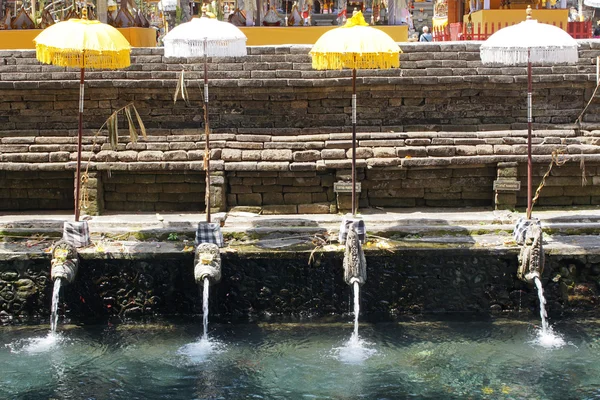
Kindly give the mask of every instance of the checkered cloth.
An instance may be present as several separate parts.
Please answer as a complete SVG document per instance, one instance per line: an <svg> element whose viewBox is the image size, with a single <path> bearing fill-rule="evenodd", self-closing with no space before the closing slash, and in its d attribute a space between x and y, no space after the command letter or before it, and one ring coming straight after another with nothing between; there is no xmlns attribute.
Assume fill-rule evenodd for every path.
<svg viewBox="0 0 600 400"><path fill-rule="evenodd" d="M90 245L91 243L89 228L87 221L69 222L65 221L63 229L63 240L75 247L84 247Z"/></svg>
<svg viewBox="0 0 600 400"><path fill-rule="evenodd" d="M196 233L196 238L195 240L196 244L205 243L211 243L215 244L219 247L224 247L224 239L221 231L219 222L214 223L200 222L198 225Z"/></svg>
<svg viewBox="0 0 600 400"><path fill-rule="evenodd" d="M516 223L513 233L513 237L516 242L521 245L525 243L526 233L529 227L533 224L538 225L541 229L541 223L539 219L533 218L529 220L525 218L519 218Z"/></svg>
<svg viewBox="0 0 600 400"><path fill-rule="evenodd" d="M338 239L340 244L345 244L348 232L350 225L354 224L357 233L359 237L361 243L364 244L366 240L366 228L365 224L363 220L359 218L353 217L350 215L348 215L343 217L340 227L339 235Z"/></svg>

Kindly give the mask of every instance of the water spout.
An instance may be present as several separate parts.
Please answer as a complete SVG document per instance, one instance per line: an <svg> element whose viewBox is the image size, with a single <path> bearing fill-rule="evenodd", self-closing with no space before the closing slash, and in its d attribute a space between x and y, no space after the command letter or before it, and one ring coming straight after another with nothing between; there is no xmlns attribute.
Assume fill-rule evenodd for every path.
<svg viewBox="0 0 600 400"><path fill-rule="evenodd" d="M64 283L73 283L78 270L78 266L79 262L76 248L65 240L60 240L54 244L52 249L51 272L51 278L54 282L51 309L51 319L50 324L52 333L56 332L58 317L58 305L61 285Z"/></svg>
<svg viewBox="0 0 600 400"><path fill-rule="evenodd" d="M67 283L72 283L74 280L78 270L78 258L76 248L65 241L61 240L54 244L52 251L51 270L51 279L55 280L59 278Z"/></svg>
<svg viewBox="0 0 600 400"><path fill-rule="evenodd" d="M519 267L517 273L518 278L527 282L532 283L535 277L539 279L542 275L544 267L545 258L543 246L543 234L541 226L536 223L531 223L526 229L519 257Z"/></svg>
<svg viewBox="0 0 600 400"><path fill-rule="evenodd" d="M362 286L366 281L366 261L357 229L356 222L349 225L345 246L345 251L343 263L344 273L344 280L349 285L353 285L355 282Z"/></svg>
<svg viewBox="0 0 600 400"><path fill-rule="evenodd" d="M201 243L196 248L194 264L195 265L194 272L195 279L197 283L201 283L206 279L212 284L218 283L221 279L221 259L219 249L216 244L208 243Z"/></svg>
<svg viewBox="0 0 600 400"><path fill-rule="evenodd" d="M203 283L203 339L208 340L208 316L209 312L208 308L209 300L209 285L217 283L221 280L221 260L219 248L216 244L210 243L202 243L197 246L195 256L195 265L194 272L196 283Z"/></svg>

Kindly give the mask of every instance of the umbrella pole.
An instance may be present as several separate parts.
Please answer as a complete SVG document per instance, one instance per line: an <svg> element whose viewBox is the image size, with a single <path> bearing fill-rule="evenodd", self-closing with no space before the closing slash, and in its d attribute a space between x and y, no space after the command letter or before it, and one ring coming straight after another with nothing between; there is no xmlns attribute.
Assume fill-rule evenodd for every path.
<svg viewBox="0 0 600 400"><path fill-rule="evenodd" d="M78 139L77 162L76 170L75 193L75 222L79 221L80 213L80 201L81 171L82 137L83 110L84 98L84 73L85 69L81 67L80 74L79 113L78 132Z"/></svg>
<svg viewBox="0 0 600 400"><path fill-rule="evenodd" d="M207 37L204 40L204 109L205 131L205 155L204 155L206 174L206 194L205 198L206 208L206 222L211 222L210 186L210 156L209 133L208 97L207 57Z"/></svg>
<svg viewBox="0 0 600 400"><path fill-rule="evenodd" d="M353 69L352 76L352 142L352 215L355 216L357 207L356 190L356 119L356 100L357 102L356 93L356 69Z"/></svg>
<svg viewBox="0 0 600 400"><path fill-rule="evenodd" d="M528 81L527 108L528 131L527 146L527 184L527 220L531 219L532 207L532 67L530 59L530 50L528 50L528 63L527 67Z"/></svg>

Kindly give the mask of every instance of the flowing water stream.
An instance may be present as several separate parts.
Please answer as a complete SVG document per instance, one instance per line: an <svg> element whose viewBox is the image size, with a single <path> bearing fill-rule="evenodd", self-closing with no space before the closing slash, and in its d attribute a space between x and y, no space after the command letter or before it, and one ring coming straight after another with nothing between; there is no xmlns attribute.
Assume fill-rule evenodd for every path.
<svg viewBox="0 0 600 400"><path fill-rule="evenodd" d="M203 335L201 339L208 340L208 326L209 304L209 279L204 277L203 284L203 308L202 306L203 312Z"/></svg>
<svg viewBox="0 0 600 400"><path fill-rule="evenodd" d="M544 295L542 283L537 274L534 278L534 282L537 289L539 301L541 324L541 328L538 333L535 343L546 348L558 348L563 346L566 344L563 338L559 334L554 333L553 329L549 324L547 319L546 300Z"/></svg>
<svg viewBox="0 0 600 400"><path fill-rule="evenodd" d="M51 333L55 333L56 331L58 320L58 310L59 296L61 285L61 278L57 278L54 282L53 293L52 297L51 310L51 316L50 323Z"/></svg>

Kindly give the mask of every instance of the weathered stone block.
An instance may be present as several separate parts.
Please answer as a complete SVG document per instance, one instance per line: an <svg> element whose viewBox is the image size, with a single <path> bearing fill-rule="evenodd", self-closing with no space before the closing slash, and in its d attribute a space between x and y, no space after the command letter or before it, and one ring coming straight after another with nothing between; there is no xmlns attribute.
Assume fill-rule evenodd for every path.
<svg viewBox="0 0 600 400"><path fill-rule="evenodd" d="M258 206L262 205L262 197L260 193L245 193L243 194L238 194L237 197L237 204L243 206Z"/></svg>
<svg viewBox="0 0 600 400"><path fill-rule="evenodd" d="M264 161L292 161L292 150L284 149L280 149L276 150L263 150L261 153L261 159Z"/></svg>
<svg viewBox="0 0 600 400"><path fill-rule="evenodd" d="M310 193L285 193L284 196L284 202L287 204L305 204L310 203L312 198Z"/></svg>
<svg viewBox="0 0 600 400"><path fill-rule="evenodd" d="M367 159L373 157L373 150L369 148L362 148L358 147L360 148L356 148L356 158L363 159ZM352 149L348 149L346 152L346 157L348 158L352 158Z"/></svg>
<svg viewBox="0 0 600 400"><path fill-rule="evenodd" d="M288 171L289 169L289 162L266 162L262 161L264 162L258 162L257 165L257 170L260 171Z"/></svg>
<svg viewBox="0 0 600 400"><path fill-rule="evenodd" d="M293 153L293 161L296 162L302 162L315 161L321 158L321 152L317 150L309 150L305 151L298 151Z"/></svg>
<svg viewBox="0 0 600 400"><path fill-rule="evenodd" d="M233 149L225 148L227 149L222 149L221 155L221 159L227 162L232 161L234 162L243 160L242 159L242 150L237 149Z"/></svg>
<svg viewBox="0 0 600 400"><path fill-rule="evenodd" d="M188 159L187 152L183 150L177 150L173 151L167 151L163 153L164 160L167 161L181 161L186 160Z"/></svg>
<svg viewBox="0 0 600 400"><path fill-rule="evenodd" d="M298 204L298 214L326 214L330 213L330 203L315 203L313 204Z"/></svg>
<svg viewBox="0 0 600 400"><path fill-rule="evenodd" d="M283 194L284 193L278 192L267 192L262 194L262 201L264 205L274 205L278 204L279 205L284 203Z"/></svg>
<svg viewBox="0 0 600 400"><path fill-rule="evenodd" d="M261 155L262 151L260 150L242 150L242 152L241 157L242 161L260 161L261 159Z"/></svg>
<svg viewBox="0 0 600 400"><path fill-rule="evenodd" d="M262 207L262 213L265 215L273 215L292 214L296 214L298 213L296 205L292 205L288 204L289 205L278 204L280 205L266 205Z"/></svg>
<svg viewBox="0 0 600 400"><path fill-rule="evenodd" d="M143 151L138 154L138 161L146 162L163 161L163 153L160 151Z"/></svg>

